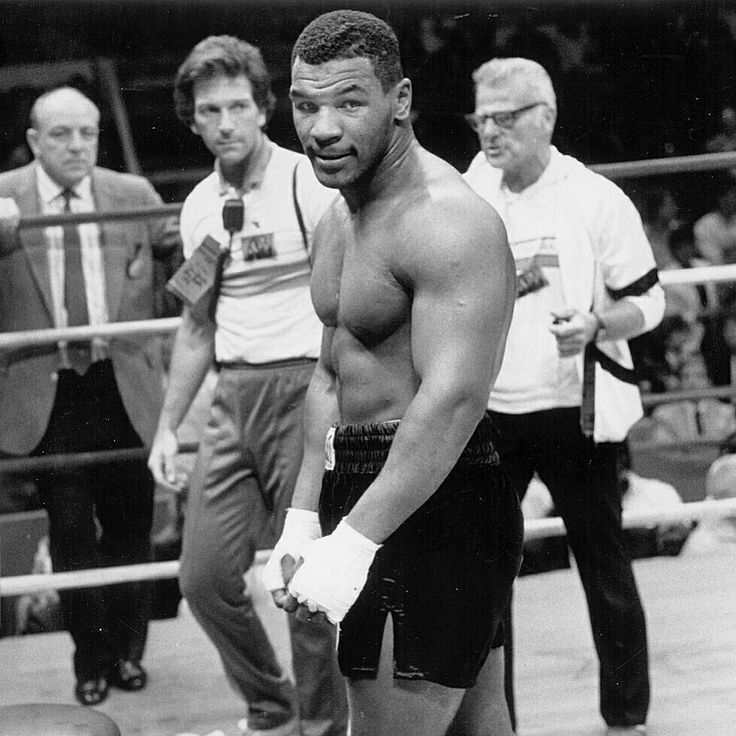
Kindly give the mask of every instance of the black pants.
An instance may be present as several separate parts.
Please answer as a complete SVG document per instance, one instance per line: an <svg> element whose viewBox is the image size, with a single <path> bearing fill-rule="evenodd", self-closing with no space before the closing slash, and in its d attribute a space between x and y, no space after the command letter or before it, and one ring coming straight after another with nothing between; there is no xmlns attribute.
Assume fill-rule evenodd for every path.
<svg viewBox="0 0 736 736"><path fill-rule="evenodd" d="M141 459L44 472L36 476L41 500L49 516L51 560L55 572L148 562L151 558L150 536L153 506L153 482L145 462ZM59 591L65 623L75 643L74 668L77 679L84 680L103 674L119 659L140 660L144 652L150 609L150 582L136 582L92 588L82 588ZM110 360L93 364L83 377L70 370L60 371L55 402L45 436L31 455L86 452L142 446L141 440L131 425L120 398Z"/></svg>
<svg viewBox="0 0 736 736"><path fill-rule="evenodd" d="M549 489L558 514L562 517L586 597L593 636L599 661L600 711L607 724L623 726L644 723L648 711L650 691L645 617L629 559L624 551L621 521L621 488L617 479L622 443L594 443L583 435L579 427L579 408L566 408L516 415L491 413L500 434L500 451L502 464L522 499L535 470ZM511 625L509 609L507 628L507 695L513 708Z"/></svg>

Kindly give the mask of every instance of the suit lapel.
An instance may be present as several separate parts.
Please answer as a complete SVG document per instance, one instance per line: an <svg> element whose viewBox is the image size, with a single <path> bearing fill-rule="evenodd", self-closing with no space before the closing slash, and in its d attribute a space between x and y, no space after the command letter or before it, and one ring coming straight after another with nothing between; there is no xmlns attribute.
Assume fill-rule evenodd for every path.
<svg viewBox="0 0 736 736"><path fill-rule="evenodd" d="M43 228L32 228L21 231L20 242L27 258L44 306L47 311L50 324L54 324L54 313L50 279L48 255L48 245ZM36 182L35 167L31 164L27 169L27 175L23 176L18 188L18 203L21 210L29 216L37 216L42 214Z"/></svg>
<svg viewBox="0 0 736 736"><path fill-rule="evenodd" d="M129 257L127 244L129 240L127 236L126 225L130 225L125 221L101 221L100 226L100 235L105 273L107 302L109 319L114 322L118 315L123 289L126 279L127 262ZM104 212L117 209L125 208L125 201L120 191L116 191L107 178L93 171L92 183L94 196L98 212Z"/></svg>

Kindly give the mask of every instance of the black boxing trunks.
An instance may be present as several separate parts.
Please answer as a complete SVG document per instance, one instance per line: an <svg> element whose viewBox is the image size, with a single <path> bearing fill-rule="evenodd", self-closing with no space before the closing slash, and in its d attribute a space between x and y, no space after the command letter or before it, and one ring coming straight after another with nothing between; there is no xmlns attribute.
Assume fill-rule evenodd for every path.
<svg viewBox="0 0 736 736"><path fill-rule="evenodd" d="M376 554L363 590L341 624L338 647L339 666L344 676L355 679L376 678L386 615L392 614L394 638L394 679L428 680L450 688L467 688L473 686L491 648L503 645L503 616L521 560L523 524L518 497L500 466L493 440L495 431L488 416L483 417L452 471L433 495L390 536ZM355 504L382 468L399 421L374 424L338 426L329 431L327 446L327 463L320 498L320 518L324 534L330 533Z"/></svg>

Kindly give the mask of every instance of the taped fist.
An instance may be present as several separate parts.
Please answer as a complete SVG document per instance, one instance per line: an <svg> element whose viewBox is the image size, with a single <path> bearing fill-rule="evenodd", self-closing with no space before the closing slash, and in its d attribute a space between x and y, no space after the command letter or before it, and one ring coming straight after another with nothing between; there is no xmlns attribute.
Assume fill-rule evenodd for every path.
<svg viewBox="0 0 736 736"><path fill-rule="evenodd" d="M290 611L296 609L296 603L289 605L289 596L286 589L293 573L296 562L300 559L303 547L309 543L321 537L321 529L317 512L293 508L289 508L286 513L283 531L271 554L263 570L262 577L265 586L272 594L276 605Z"/></svg>
<svg viewBox="0 0 736 736"><path fill-rule="evenodd" d="M321 538L305 546L302 551L303 564L299 566L288 586L289 594L312 613L322 611L334 625L342 621L364 587L371 564L380 546L350 527L343 519L332 534Z"/></svg>

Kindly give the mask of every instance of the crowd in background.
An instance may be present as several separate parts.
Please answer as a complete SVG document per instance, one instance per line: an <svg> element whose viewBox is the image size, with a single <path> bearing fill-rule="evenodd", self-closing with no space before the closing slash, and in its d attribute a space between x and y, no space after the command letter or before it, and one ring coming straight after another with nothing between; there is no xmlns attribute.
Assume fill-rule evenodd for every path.
<svg viewBox="0 0 736 736"><path fill-rule="evenodd" d="M518 55L538 61L549 71L561 105L555 136L558 147L588 163L700 153L719 131L721 109L731 103L736 72L736 9L724 3L557 3L539 6L505 3L456 2L437 4L371 0L360 4L389 20L401 39L406 73L414 82L415 127L419 138L429 148L464 170L475 152L475 139L461 116L472 109L471 73L483 60L496 56ZM143 159L157 147L176 157L175 164L192 155L190 142L175 128L168 98L147 98L141 80L162 73L170 80L177 59L203 34L228 32L245 34L261 47L273 73L274 90L280 101L269 129L272 138L282 144L296 145L287 102L289 52L297 33L314 13L311 3L284 0L273 4L255 0L243 11L241 3L41 3L31 6L16 1L0 4L0 55L0 65L99 57L113 57L120 70L124 96L133 116L137 106L154 105L156 123L133 130ZM36 94L0 89L7 96L0 113L5 140L0 142L0 162L7 167L15 143L22 141L26 107ZM113 158L117 155L111 145L103 155Z"/></svg>

